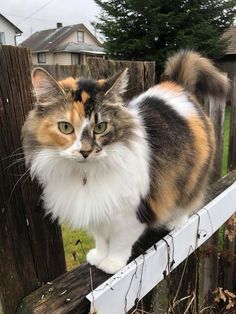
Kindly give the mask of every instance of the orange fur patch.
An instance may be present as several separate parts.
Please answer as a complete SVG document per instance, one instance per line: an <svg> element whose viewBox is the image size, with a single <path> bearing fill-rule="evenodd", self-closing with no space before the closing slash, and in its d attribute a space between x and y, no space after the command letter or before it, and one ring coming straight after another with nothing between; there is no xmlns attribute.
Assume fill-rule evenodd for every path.
<svg viewBox="0 0 236 314"><path fill-rule="evenodd" d="M207 161L209 157L210 152L210 148L208 142L208 136L204 128L204 124L202 120L198 117L196 116L192 116L188 118L187 123L193 134L194 138L195 155L197 156L197 164L196 162L188 181L189 182L188 186L189 190L193 189L196 184L200 174L200 172L203 166Z"/></svg>
<svg viewBox="0 0 236 314"><path fill-rule="evenodd" d="M101 79L97 81L97 83L99 87L103 87L105 85L106 81L105 79Z"/></svg>
<svg viewBox="0 0 236 314"><path fill-rule="evenodd" d="M162 178L161 183L161 184L157 186L156 194L154 191L154 196L149 199L149 203L152 209L156 216L159 223L165 223L170 217L172 213L173 208L175 205L177 198L176 179L179 174L178 170L175 169L177 168L172 168L172 170L169 166L168 169L164 168L161 171L159 168L159 172L158 174L159 178ZM181 165L183 163L180 163L180 167Z"/></svg>
<svg viewBox="0 0 236 314"><path fill-rule="evenodd" d="M170 218L172 211L176 201L176 189L172 187L172 185L171 184L168 188L167 186L158 194L162 193L162 197L157 198L159 199L150 198L149 201L150 206L154 212L157 218L158 223L163 224ZM168 181L167 184L168 186Z"/></svg>
<svg viewBox="0 0 236 314"><path fill-rule="evenodd" d="M76 139L75 133L69 134L64 134L59 131L58 126L58 122L55 116L51 116L44 118L39 122L37 132L37 139L42 145L59 147L63 149L69 147L73 144ZM83 122L85 113L84 112L84 107L82 103L78 102L74 102L67 111L63 112L61 116L61 120L63 121L63 116L65 121L68 121L73 126L75 130L79 130Z"/></svg>
<svg viewBox="0 0 236 314"><path fill-rule="evenodd" d="M165 89L176 93L181 93L183 90L182 86L179 85L175 83L170 81L165 81L167 82L164 82L156 86L163 88L161 89Z"/></svg>
<svg viewBox="0 0 236 314"><path fill-rule="evenodd" d="M65 91L69 91L76 90L77 88L77 81L72 77L68 77L70 78L67 78L58 82L63 88Z"/></svg>
<svg viewBox="0 0 236 314"><path fill-rule="evenodd" d="M83 91L82 90L81 96L82 102L85 103L90 97L90 96L87 92Z"/></svg>
<svg viewBox="0 0 236 314"><path fill-rule="evenodd" d="M74 133L67 135L61 133L58 129L57 122L55 118L51 118L47 117L49 118L42 119L39 124L37 132L37 140L43 145L50 146L59 147L64 149L72 145L75 140L75 135Z"/></svg>
<svg viewBox="0 0 236 314"><path fill-rule="evenodd" d="M85 116L84 106L83 103L79 102L74 102L73 105L73 110L72 110L74 113L75 116L77 114L78 115L78 119L82 120L81 119ZM72 120L73 122L73 119Z"/></svg>

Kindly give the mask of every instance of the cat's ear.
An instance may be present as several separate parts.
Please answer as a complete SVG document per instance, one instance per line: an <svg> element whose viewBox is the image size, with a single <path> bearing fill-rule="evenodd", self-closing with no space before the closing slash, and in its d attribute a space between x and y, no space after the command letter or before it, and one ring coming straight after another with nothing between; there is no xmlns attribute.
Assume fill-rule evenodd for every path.
<svg viewBox="0 0 236 314"><path fill-rule="evenodd" d="M104 93L104 96L106 96L110 98L114 97L121 96L126 92L129 81L128 68L127 68L116 74L110 78L106 80L100 80L99 79L98 84L100 88Z"/></svg>
<svg viewBox="0 0 236 314"><path fill-rule="evenodd" d="M45 70L41 68L37 67L32 72L32 81L35 92L35 95L38 103L41 105L48 103L49 100L53 98L57 98L60 96L64 96L65 94L64 90L63 89L53 77Z"/></svg>

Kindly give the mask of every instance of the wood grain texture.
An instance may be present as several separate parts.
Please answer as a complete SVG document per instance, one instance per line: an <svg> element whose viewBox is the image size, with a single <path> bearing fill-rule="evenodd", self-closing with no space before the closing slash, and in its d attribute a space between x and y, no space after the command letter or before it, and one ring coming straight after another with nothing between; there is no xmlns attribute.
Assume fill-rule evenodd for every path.
<svg viewBox="0 0 236 314"><path fill-rule="evenodd" d="M224 251L221 257L224 266L222 276L222 287L231 291L236 291L236 269L235 265L236 247L236 241L235 236L232 240L226 235L224 233ZM231 91L230 124L229 146L228 163L228 172L236 168L236 71L234 71L231 80ZM231 229L233 228L232 223L233 216L224 226L224 230ZM236 213L233 218L236 219Z"/></svg>
<svg viewBox="0 0 236 314"><path fill-rule="evenodd" d="M4 312L8 314L14 313L17 305L22 297L31 292L43 283L56 277L65 271L65 262L60 228L55 223L51 224L50 219L43 217L42 207L39 201L41 192L36 185L31 183L26 172L21 147L21 130L26 114L32 107L35 101L32 94L31 75L31 58L29 49L6 46L0 46L0 159L0 229L0 296ZM14 159L13 154L17 154Z"/></svg>
<svg viewBox="0 0 236 314"><path fill-rule="evenodd" d="M91 290L90 266L88 264L84 264L79 267L62 275L50 283L40 288L25 298L20 305L16 314L32 313L33 314L48 314L52 313L63 314L69 313L70 314L88 314L89 310L89 303L85 297ZM236 181L236 171L232 171L225 178L221 179L210 188L207 202L213 199L233 183ZM95 288L100 284L110 277L103 272L91 266L93 287ZM150 241L150 233L148 234L150 246L155 243L157 234L153 233L153 243ZM148 305L150 305L150 300L148 296ZM145 243L144 239L143 243Z"/></svg>
<svg viewBox="0 0 236 314"><path fill-rule="evenodd" d="M225 108L226 105L224 101L219 101L212 99L210 99L208 104L209 108L209 115L211 119L214 126L216 139L216 150L214 166L213 174L211 180L213 182L222 177L221 176L222 166L223 160L224 130ZM204 273L202 280L202 288L201 290L202 294L201 298L205 300L207 304L211 304L212 300L212 296L211 291L215 289L218 285L218 281L219 267L218 261L217 250L213 250L210 254L204 254L203 263L204 265L202 270ZM217 248L219 243L219 230L202 246L201 250L204 252L208 252L210 248Z"/></svg>
<svg viewBox="0 0 236 314"><path fill-rule="evenodd" d="M228 170L236 169L236 71L232 83L232 98L231 105L230 122L230 126L229 145L228 166Z"/></svg>

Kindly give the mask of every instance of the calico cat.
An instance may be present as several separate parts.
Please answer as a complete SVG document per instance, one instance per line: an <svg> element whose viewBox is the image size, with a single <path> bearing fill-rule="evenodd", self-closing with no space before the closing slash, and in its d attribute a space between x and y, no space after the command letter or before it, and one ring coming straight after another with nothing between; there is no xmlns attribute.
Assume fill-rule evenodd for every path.
<svg viewBox="0 0 236 314"><path fill-rule="evenodd" d="M201 207L214 162L215 140L213 127L209 119L204 113L200 105L203 100L211 97L224 100L228 87L227 78L217 70L209 60L192 51L181 51L167 60L161 83L151 88L126 104L122 98L128 83L127 69L107 80L68 79L57 82L43 69L37 68L33 70L32 78L37 101L35 107L29 114L23 127L22 136L27 167L30 168L32 178L36 178L43 187L43 197L45 209L53 218L68 222L74 227L86 229L93 234L97 246L87 254L87 261L108 273L115 273L125 265L130 257L132 245L149 226L154 227L163 226L169 230L184 222L189 215Z"/></svg>

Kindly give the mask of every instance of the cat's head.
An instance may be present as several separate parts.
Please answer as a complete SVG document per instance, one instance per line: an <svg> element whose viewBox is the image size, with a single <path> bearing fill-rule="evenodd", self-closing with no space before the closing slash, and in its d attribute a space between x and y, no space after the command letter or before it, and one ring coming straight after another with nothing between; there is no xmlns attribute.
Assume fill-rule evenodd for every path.
<svg viewBox="0 0 236 314"><path fill-rule="evenodd" d="M134 123L132 116L124 105L122 96L126 90L128 79L127 69L115 75L109 79L95 80L78 79L68 78L58 82L49 74L44 70L40 68L35 68L32 74L32 80L37 101L35 107L29 114L24 125L22 134L25 153L28 163L34 154L46 148L52 150L61 157L70 160L72 159L79 162L88 162L95 159L105 157L109 150L109 146L115 143L121 142L125 145L133 133Z"/></svg>

